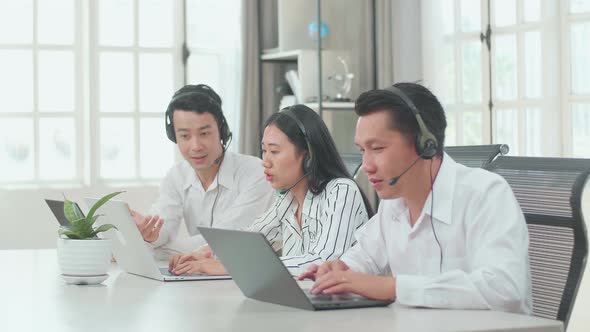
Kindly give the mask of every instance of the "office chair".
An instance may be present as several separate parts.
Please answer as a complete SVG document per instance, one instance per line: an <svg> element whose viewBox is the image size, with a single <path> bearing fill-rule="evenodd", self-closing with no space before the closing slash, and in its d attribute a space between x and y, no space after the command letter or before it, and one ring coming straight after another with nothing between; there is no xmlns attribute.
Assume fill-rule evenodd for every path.
<svg viewBox="0 0 590 332"><path fill-rule="evenodd" d="M497 155L506 155L509 151L508 145L504 144L495 144L491 145L482 145L460 146L446 146L444 151L457 162L469 167L482 168L489 164Z"/></svg>
<svg viewBox="0 0 590 332"><path fill-rule="evenodd" d="M351 175L355 178L356 178L358 172L362 164L362 155L359 153L340 153L341 156L347 169Z"/></svg>
<svg viewBox="0 0 590 332"><path fill-rule="evenodd" d="M549 158L529 157L515 157L499 156L485 168L504 177L510 185L524 213L530 236L529 250L531 269L533 300L533 314L540 317L561 320L566 327L570 317L585 267L588 253L588 242L582 207L582 194L586 186L590 170L590 159Z"/></svg>

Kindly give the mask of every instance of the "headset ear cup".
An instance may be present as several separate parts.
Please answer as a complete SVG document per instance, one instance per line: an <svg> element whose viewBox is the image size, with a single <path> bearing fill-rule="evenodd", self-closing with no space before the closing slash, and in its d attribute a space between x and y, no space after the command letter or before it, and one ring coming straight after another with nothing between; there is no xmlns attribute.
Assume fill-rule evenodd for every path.
<svg viewBox="0 0 590 332"><path fill-rule="evenodd" d="M308 149L306 153L305 154L303 162L303 167L304 173L309 174L307 173L311 172L312 165L313 155L311 148L311 147L308 142Z"/></svg>
<svg viewBox="0 0 590 332"><path fill-rule="evenodd" d="M311 159L309 155L309 154L306 153L306 154L303 161L303 169L304 173L309 173L311 169Z"/></svg>
<svg viewBox="0 0 590 332"><path fill-rule="evenodd" d="M437 151L437 144L434 142L437 142L430 139L428 139L425 144L426 145L424 151L424 158L431 159L436 155Z"/></svg>
<svg viewBox="0 0 590 332"><path fill-rule="evenodd" d="M435 140L431 138L423 138L423 142L421 142L421 155L422 159L427 159L425 160L431 159L436 155L437 151L437 147L436 140Z"/></svg>
<svg viewBox="0 0 590 332"><path fill-rule="evenodd" d="M423 137L420 131L416 134L415 145L416 152L419 156L423 157L424 152L425 148Z"/></svg>
<svg viewBox="0 0 590 332"><path fill-rule="evenodd" d="M435 137L428 132L425 136L420 131L416 136L416 153L423 159L432 159L436 155L437 151L437 141Z"/></svg>
<svg viewBox="0 0 590 332"><path fill-rule="evenodd" d="M228 145L232 138L232 134L225 118L222 114L221 116L220 135L220 136L224 150L226 150L228 146Z"/></svg>
<svg viewBox="0 0 590 332"><path fill-rule="evenodd" d="M176 138L174 128L172 121L172 118L170 113L168 109L165 114L165 122L166 132L168 139L174 143L176 143Z"/></svg>

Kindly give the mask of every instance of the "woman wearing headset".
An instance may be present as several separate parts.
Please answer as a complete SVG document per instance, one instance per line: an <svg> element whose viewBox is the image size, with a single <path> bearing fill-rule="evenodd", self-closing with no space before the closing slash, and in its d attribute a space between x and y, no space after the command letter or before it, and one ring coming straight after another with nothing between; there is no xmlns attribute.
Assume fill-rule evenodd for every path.
<svg viewBox="0 0 590 332"><path fill-rule="evenodd" d="M339 257L356 242L354 232L373 215L366 198L348 173L324 122L313 110L303 105L294 105L270 116L266 122L261 144L262 150L262 162L266 179L279 194L273 206L253 222L248 230L263 233L269 242L277 244L282 250L282 261L292 274L296 275L312 264L322 262ZM226 272L222 264L214 258L209 247L204 247L196 252L181 257L170 265L170 271L176 274L188 273L225 274Z"/></svg>

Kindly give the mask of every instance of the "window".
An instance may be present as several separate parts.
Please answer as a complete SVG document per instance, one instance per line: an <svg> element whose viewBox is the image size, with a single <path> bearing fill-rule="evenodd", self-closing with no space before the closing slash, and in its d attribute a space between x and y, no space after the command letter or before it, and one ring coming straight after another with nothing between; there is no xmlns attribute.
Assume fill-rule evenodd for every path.
<svg viewBox="0 0 590 332"><path fill-rule="evenodd" d="M575 157L590 158L590 36L590 0L570 0L562 10L563 14L563 19L566 23L566 28L563 37L566 53L563 63L565 80L564 101L561 106L565 109L564 126L566 149L566 153Z"/></svg>
<svg viewBox="0 0 590 332"><path fill-rule="evenodd" d="M447 145L462 145L500 143L509 144L511 155L548 156L590 156L587 112L590 90L583 87L590 72L590 17L588 1L574 0L559 2L535 0L430 0L423 4L423 24L424 50L441 50L439 57L424 59L425 81L440 98L445 106L449 120ZM566 89L562 88L562 81L569 82ZM563 39L563 28L569 31Z"/></svg>
<svg viewBox="0 0 590 332"><path fill-rule="evenodd" d="M23 1L0 0L0 98L3 106L0 111L0 185L4 186L158 182L178 157L176 147L165 137L163 112L173 92L185 83L203 83L211 85L221 96L224 102L223 108L236 141L239 134L240 38L240 8L235 1L177 0L82 0ZM188 61L182 61L184 40L189 51ZM238 149L235 141L231 148ZM221 29L217 22L224 22Z"/></svg>
<svg viewBox="0 0 590 332"><path fill-rule="evenodd" d="M554 138L560 134L560 128L553 131L554 135L547 135L559 120L557 95L550 92L559 90L558 78L560 69L555 65L559 55L548 31L558 31L556 12L556 4L539 0L491 0L491 37L491 78L493 113L493 143L508 143L512 155L540 156L545 155L558 155L560 149L559 140Z"/></svg>
<svg viewBox="0 0 590 332"><path fill-rule="evenodd" d="M180 48L182 41L182 34L174 32L182 31L181 5L178 1L158 0L137 1L131 0L102 0L97 2L91 2L91 6L97 6L89 11L95 13L92 40L92 63L96 64L93 76L97 78L91 81L91 91L95 92L91 107L93 137L98 137L98 149L93 151L98 155L98 178L104 181L123 180L153 180L163 177L174 159L174 146L169 143L164 133L164 122L162 114L176 87L181 86L183 81Z"/></svg>
<svg viewBox="0 0 590 332"><path fill-rule="evenodd" d="M82 106L80 83L82 82L80 57L81 51L80 35L75 27L79 25L80 9L78 1L70 0L40 1L26 0L20 1L0 0L0 77L0 99L2 103L0 118L0 183L9 184L62 182L67 183L81 181L81 143L75 138L81 134Z"/></svg>
<svg viewBox="0 0 590 332"><path fill-rule="evenodd" d="M465 0L441 0L428 2L424 7L422 21L424 25L424 50L435 49L440 56L430 57L424 61L425 82L441 100L447 113L447 120L446 145L473 145L485 143L489 136L489 113L488 109L489 91L487 83L486 59L480 37L482 22L482 9L479 1Z"/></svg>
<svg viewBox="0 0 590 332"><path fill-rule="evenodd" d="M186 72L187 76L187 84L206 83L221 95L223 102L223 110L229 126L232 132L234 141L227 149L237 152L239 144L235 141L239 136L240 122L239 116L241 69L240 65L241 49L240 37L241 33L241 1L229 0L187 0L186 4L187 8L186 15L186 45L188 53Z"/></svg>

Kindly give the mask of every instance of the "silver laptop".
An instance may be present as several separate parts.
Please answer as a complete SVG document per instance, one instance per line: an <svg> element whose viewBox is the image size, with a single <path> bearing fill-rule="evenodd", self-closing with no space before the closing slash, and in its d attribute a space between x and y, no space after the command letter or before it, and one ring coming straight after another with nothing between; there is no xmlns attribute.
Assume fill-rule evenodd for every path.
<svg viewBox="0 0 590 332"><path fill-rule="evenodd" d="M198 227L199 230L232 277L245 296L257 300L309 310L319 310L366 307L386 306L394 301L387 301L371 300L361 296L352 294L326 295L313 295L301 288L274 251L271 245L261 233Z"/></svg>
<svg viewBox="0 0 590 332"><path fill-rule="evenodd" d="M231 276L210 276L202 274L193 274L175 275L169 272L167 267L158 267L158 263L155 261L152 250L149 246L143 239L129 211L128 205L125 202L116 200L110 200L98 209L96 213L103 215L97 220L97 224L104 224L109 223L115 225L119 231L112 230L102 233L104 238L108 238L112 239L113 245L113 253L120 267L125 271L132 274L163 281L203 280L226 279L231 279ZM85 198L86 202L89 207L93 206L98 200L94 198Z"/></svg>

